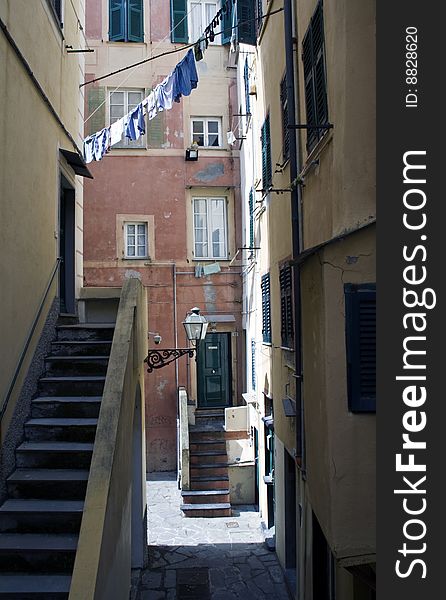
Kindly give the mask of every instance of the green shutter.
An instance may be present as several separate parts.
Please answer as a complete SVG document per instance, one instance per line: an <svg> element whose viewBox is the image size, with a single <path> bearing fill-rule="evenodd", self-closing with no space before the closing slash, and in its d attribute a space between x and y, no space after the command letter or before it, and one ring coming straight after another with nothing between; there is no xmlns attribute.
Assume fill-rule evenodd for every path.
<svg viewBox="0 0 446 600"><path fill-rule="evenodd" d="M250 231L250 237L249 246L253 253L253 251L255 243L254 242L254 193L252 187L249 194L249 209Z"/></svg>
<svg viewBox="0 0 446 600"><path fill-rule="evenodd" d="M143 0L128 0L127 11L128 9L128 33L127 37L129 41L142 42L144 38L143 13Z"/></svg>
<svg viewBox="0 0 446 600"><path fill-rule="evenodd" d="M223 13L222 26L223 33L222 34L222 44L227 44L230 42L232 35L232 31L233 13L234 9L230 0L227 4L227 8L226 13Z"/></svg>
<svg viewBox="0 0 446 600"><path fill-rule="evenodd" d="M124 0L109 0L109 39L112 41L125 41L125 9Z"/></svg>
<svg viewBox="0 0 446 600"><path fill-rule="evenodd" d="M238 41L245 44L256 45L256 15L255 0L237 0L237 21Z"/></svg>
<svg viewBox="0 0 446 600"><path fill-rule="evenodd" d="M265 120L261 130L262 161L262 186L264 190L270 186L272 182L271 148L270 129L270 120L268 115Z"/></svg>
<svg viewBox="0 0 446 600"><path fill-rule="evenodd" d="M148 121L147 130L147 142L148 148L157 149L162 148L165 141L164 136L165 127L164 124L165 116L164 118L165 112L164 111L158 113L152 120Z"/></svg>
<svg viewBox="0 0 446 600"><path fill-rule="evenodd" d="M346 345L347 359L348 404L350 412L376 412L376 288L375 284L344 284L345 298Z"/></svg>
<svg viewBox="0 0 446 600"><path fill-rule="evenodd" d="M263 275L261 279L262 301L262 335L264 343L271 343L272 338L271 333L271 314L270 291L270 274L268 273Z"/></svg>
<svg viewBox="0 0 446 600"><path fill-rule="evenodd" d="M171 38L172 42L188 43L187 13L187 0L171 0L171 25L172 33Z"/></svg>
<svg viewBox="0 0 446 600"><path fill-rule="evenodd" d="M244 71L244 80L245 94L245 98L246 114L249 115L251 114L250 106L249 85L249 70L248 59L247 56L245 60Z"/></svg>
<svg viewBox="0 0 446 600"><path fill-rule="evenodd" d="M105 87L94 87L92 86L88 88L87 96L88 110L88 116L94 114L87 122L87 127L88 131L87 135L91 135L101 130L105 127Z"/></svg>

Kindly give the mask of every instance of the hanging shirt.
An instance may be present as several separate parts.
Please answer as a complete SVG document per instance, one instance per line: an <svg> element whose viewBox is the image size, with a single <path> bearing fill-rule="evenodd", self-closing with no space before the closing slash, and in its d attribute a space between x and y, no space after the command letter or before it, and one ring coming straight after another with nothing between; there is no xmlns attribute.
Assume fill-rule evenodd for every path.
<svg viewBox="0 0 446 600"><path fill-rule="evenodd" d="M124 118L122 118L117 121L114 122L110 127L110 145L112 146L120 142L122 138L124 129Z"/></svg>
<svg viewBox="0 0 446 600"><path fill-rule="evenodd" d="M129 119L125 127L125 136L134 141L138 140L141 135L145 133L145 122L143 113L142 102L129 114Z"/></svg>
<svg viewBox="0 0 446 600"><path fill-rule="evenodd" d="M174 71L175 80L174 85L174 101L179 102L182 95L186 96L190 95L192 89L197 88L198 80L198 74L196 68L193 50L189 49L188 53L176 67Z"/></svg>
<svg viewBox="0 0 446 600"><path fill-rule="evenodd" d="M96 137L96 135L91 135L84 139L83 146L83 155L84 159L87 164L93 161L94 159L94 145Z"/></svg>
<svg viewBox="0 0 446 600"><path fill-rule="evenodd" d="M110 146L110 128L104 128L99 132L95 135L94 148L94 158L96 161L100 161L108 150Z"/></svg>
<svg viewBox="0 0 446 600"><path fill-rule="evenodd" d="M155 91L152 91L148 97L147 97L143 103L146 107L146 112L149 120L151 120L156 116L157 112L156 96Z"/></svg>
<svg viewBox="0 0 446 600"><path fill-rule="evenodd" d="M159 111L172 109L173 100L173 96L175 85L175 76L173 71L155 88L156 104Z"/></svg>

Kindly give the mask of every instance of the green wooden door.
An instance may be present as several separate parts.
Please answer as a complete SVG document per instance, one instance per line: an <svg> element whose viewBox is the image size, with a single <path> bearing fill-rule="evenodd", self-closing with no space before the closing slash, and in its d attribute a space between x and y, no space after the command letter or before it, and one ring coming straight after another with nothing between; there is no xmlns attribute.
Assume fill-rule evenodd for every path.
<svg viewBox="0 0 446 600"><path fill-rule="evenodd" d="M205 339L199 346L197 358L198 396L198 408L212 408L225 407L231 405L230 363L229 334L221 333L208 333Z"/></svg>

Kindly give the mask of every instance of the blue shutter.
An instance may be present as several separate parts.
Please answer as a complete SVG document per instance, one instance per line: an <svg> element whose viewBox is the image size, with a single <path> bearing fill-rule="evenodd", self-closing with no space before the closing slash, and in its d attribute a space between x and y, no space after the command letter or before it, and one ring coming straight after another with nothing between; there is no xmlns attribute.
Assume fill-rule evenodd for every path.
<svg viewBox="0 0 446 600"><path fill-rule="evenodd" d="M128 12L128 33L127 38L129 41L142 42L144 38L143 13L143 0L128 0L128 4L127 8Z"/></svg>
<svg viewBox="0 0 446 600"><path fill-rule="evenodd" d="M114 41L125 41L125 5L124 0L109 0L109 40Z"/></svg>
<svg viewBox="0 0 446 600"><path fill-rule="evenodd" d="M171 0L171 27L172 31L171 40L173 42L188 43L187 12L187 0Z"/></svg>
<svg viewBox="0 0 446 600"><path fill-rule="evenodd" d="M256 11L255 0L237 0L237 21L238 41L245 44L256 45Z"/></svg>
<svg viewBox="0 0 446 600"><path fill-rule="evenodd" d="M232 1L230 0L226 4L227 9L225 14L223 12L222 27L223 32L222 35L222 44L227 44L231 41L232 33L233 13L235 10L232 5Z"/></svg>
<svg viewBox="0 0 446 600"><path fill-rule="evenodd" d="M376 288L375 284L344 284L345 296L346 343L347 361L348 404L350 412L376 412Z"/></svg>

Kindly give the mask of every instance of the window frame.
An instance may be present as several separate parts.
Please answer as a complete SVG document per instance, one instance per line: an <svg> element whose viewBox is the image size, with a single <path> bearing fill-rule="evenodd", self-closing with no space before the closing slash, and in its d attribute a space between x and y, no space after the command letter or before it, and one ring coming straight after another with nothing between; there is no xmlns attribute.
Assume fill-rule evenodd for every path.
<svg viewBox="0 0 446 600"><path fill-rule="evenodd" d="M127 260L141 260L148 259L150 255L149 254L148 226L147 221L124 221L124 258ZM141 234L137 234L137 229L139 225L144 225L145 246L145 255L138 255L136 254L138 246L136 236ZM128 235L129 237L128 228L130 226L135 226L135 255L129 255L128 252L129 245L128 242Z"/></svg>
<svg viewBox="0 0 446 600"><path fill-rule="evenodd" d="M191 117L190 123L191 143L194 143L194 122L203 122L203 132L204 140L206 143L202 146L198 145L199 148L204 149L223 149L222 136L222 117L220 116L218 117ZM209 139L209 135L215 135L215 133L209 134L208 126L210 121L217 122L218 126L218 146L208 145Z"/></svg>
<svg viewBox="0 0 446 600"><path fill-rule="evenodd" d="M376 413L376 283L365 283L359 284L345 283L344 287L345 309L345 333L348 405L349 411L353 413ZM373 364L374 371L374 393L370 393L370 375L364 375L367 371L369 374ZM374 328L374 335L370 335ZM369 394L364 388L369 389ZM374 311L370 305L374 305ZM369 306L364 305L368 302ZM362 306L365 310L361 311Z"/></svg>
<svg viewBox="0 0 446 600"><path fill-rule="evenodd" d="M122 30L122 36L112 35L112 0L108 0L108 17L109 21L108 34L108 42L131 43L144 43L144 0L140 0L140 9L137 10L140 14L140 35L135 37L139 39L132 39L129 16L130 10L136 8L130 4L131 0L116 0L121 3L120 11L120 15Z"/></svg>
<svg viewBox="0 0 446 600"><path fill-rule="evenodd" d="M192 4L201 4L201 13L202 23L204 23L203 31L201 32L199 38L203 34L204 30L209 24L206 20L206 4L211 4L215 5L215 13L216 15L221 8L221 0L187 0L187 23L188 39L189 43L193 43L199 40L197 39L192 39L192 34L193 30L192 23ZM213 42L208 41L210 45L222 45L222 34L219 33L221 32L222 20L214 31L215 34L220 34L215 36L215 38Z"/></svg>
<svg viewBox="0 0 446 600"><path fill-rule="evenodd" d="M57 25L60 29L63 29L63 21L64 15L63 0L47 0L47 2L52 13L56 21ZM59 7L59 11L56 7L56 3L58 3Z"/></svg>
<svg viewBox="0 0 446 600"><path fill-rule="evenodd" d="M110 126L113 123L111 115L112 111L112 94L125 93L124 111L122 117L118 117L116 121L128 114L133 109L129 109L128 94L131 93L141 93L140 103L144 98L145 94L145 90L141 88L121 88L118 90L107 89L108 107L108 122ZM147 135L141 135L138 139L133 141L126 137L124 133L121 141L111 147L111 150L143 149L147 149ZM135 108L139 103L131 106ZM147 119L146 114L143 119ZM147 121L146 123L146 132L147 130Z"/></svg>
<svg viewBox="0 0 446 600"><path fill-rule="evenodd" d="M229 231L228 224L228 198L224 196L208 196L198 195L192 197L192 216L193 238L193 260L201 261L224 260L229 260L229 242L228 235ZM211 217L209 209L210 203L213 200L219 200L223 201L224 238L224 255L214 256L213 253L213 243L208 234L210 230L211 220L210 222ZM199 200L204 200L206 203L206 241L208 252L208 256L197 256L196 251L196 244L199 243L201 244L205 242L196 242L196 235L195 214L196 216L195 203Z"/></svg>
<svg viewBox="0 0 446 600"><path fill-rule="evenodd" d="M291 132L288 128L289 124L288 97L287 88L287 78L286 71L280 83L280 100L282 119L282 153L283 163L287 162L290 157L290 136Z"/></svg>

